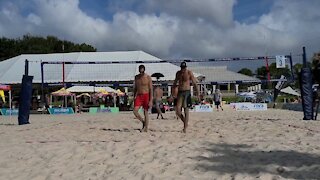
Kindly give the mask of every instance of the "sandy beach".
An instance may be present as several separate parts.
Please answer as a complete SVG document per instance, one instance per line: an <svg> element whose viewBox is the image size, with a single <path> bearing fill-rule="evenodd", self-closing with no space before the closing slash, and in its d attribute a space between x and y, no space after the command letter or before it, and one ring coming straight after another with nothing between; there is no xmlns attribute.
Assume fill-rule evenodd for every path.
<svg viewBox="0 0 320 180"><path fill-rule="evenodd" d="M131 112L116 114L103 114L91 115L87 114L65 115L31 115L30 119L31 125L17 126L17 116L12 118L0 116L0 179L11 179L20 180L33 179L82 179L86 180L95 179L220 179L320 179L320 121L302 121L302 112L272 109L267 111L255 112L237 112L227 108L224 112L201 113L191 113L190 125L187 134L180 133L183 124L174 118L174 112L166 113L167 120L157 120L155 115L151 115L150 130L146 133L140 133L141 124L136 120Z"/></svg>

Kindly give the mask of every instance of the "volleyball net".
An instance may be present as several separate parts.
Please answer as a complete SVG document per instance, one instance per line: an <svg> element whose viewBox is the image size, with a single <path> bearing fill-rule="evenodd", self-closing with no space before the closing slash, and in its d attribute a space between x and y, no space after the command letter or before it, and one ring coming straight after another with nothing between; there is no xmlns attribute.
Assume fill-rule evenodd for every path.
<svg viewBox="0 0 320 180"><path fill-rule="evenodd" d="M126 61L128 60L116 61L91 60L85 61L41 61L41 78L42 98L47 93L46 89L51 86L59 86L64 87L77 86L108 86L125 91L129 91L133 84L134 77L138 74L138 66L142 64L146 66L146 73L152 76L155 84L161 84L167 87L172 85L176 72L181 69L179 66L181 62L187 62L188 69L192 71L197 78L201 93L204 94L212 92L217 88L225 90L232 90L239 91L239 85L246 90L259 90L265 88L273 88L278 82L291 82L295 81L292 59L292 55L285 55L281 56L271 56L224 58L196 59L180 59L158 60L152 60ZM168 87L165 95L171 94ZM152 75L161 74L159 77ZM281 75L285 77L281 79Z"/></svg>

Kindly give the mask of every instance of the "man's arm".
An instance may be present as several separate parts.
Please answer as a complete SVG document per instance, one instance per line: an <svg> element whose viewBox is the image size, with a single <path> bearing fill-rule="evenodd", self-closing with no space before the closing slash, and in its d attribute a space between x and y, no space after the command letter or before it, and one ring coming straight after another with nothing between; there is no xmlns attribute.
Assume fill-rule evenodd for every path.
<svg viewBox="0 0 320 180"><path fill-rule="evenodd" d="M135 75L135 79L133 85L133 95L135 99L137 93L136 82L137 77Z"/></svg>
<svg viewBox="0 0 320 180"><path fill-rule="evenodd" d="M173 83L173 87L174 89L177 85L178 79L178 75L179 71L178 73L177 71L175 79Z"/></svg>
<svg viewBox="0 0 320 180"><path fill-rule="evenodd" d="M197 83L198 81L194 76L192 72L193 71L189 71L190 76L193 86L196 88L197 96L201 96L200 95L199 89Z"/></svg>
<svg viewBox="0 0 320 180"><path fill-rule="evenodd" d="M149 77L149 99L151 103L153 99L153 86L151 77L149 75L148 79Z"/></svg>

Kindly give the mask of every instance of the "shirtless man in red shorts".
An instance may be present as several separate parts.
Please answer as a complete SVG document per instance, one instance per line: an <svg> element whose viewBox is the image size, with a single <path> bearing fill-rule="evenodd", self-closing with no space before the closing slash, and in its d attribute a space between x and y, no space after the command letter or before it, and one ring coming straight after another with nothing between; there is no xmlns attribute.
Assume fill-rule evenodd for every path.
<svg viewBox="0 0 320 180"><path fill-rule="evenodd" d="M134 108L133 112L137 119L141 121L143 125L141 131L142 132L146 132L148 131L149 119L148 111L151 106L152 108L153 88L152 81L151 77L147 74L145 72L145 66L140 64L139 69L139 74L135 76L134 89ZM141 116L138 111L139 111L140 107L143 107L144 111L144 120Z"/></svg>

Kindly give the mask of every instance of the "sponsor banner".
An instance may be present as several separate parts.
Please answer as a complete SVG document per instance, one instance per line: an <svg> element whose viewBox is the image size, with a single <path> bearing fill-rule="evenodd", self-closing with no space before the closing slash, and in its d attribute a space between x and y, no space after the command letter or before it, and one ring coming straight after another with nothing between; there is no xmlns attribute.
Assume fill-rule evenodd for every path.
<svg viewBox="0 0 320 180"><path fill-rule="evenodd" d="M103 113L119 113L119 108L117 107L109 107L99 108L95 107L91 107L89 108L89 112L90 114Z"/></svg>
<svg viewBox="0 0 320 180"><path fill-rule="evenodd" d="M267 110L267 104L265 103L253 103L252 106L253 106L252 109L254 111L263 111Z"/></svg>
<svg viewBox="0 0 320 180"><path fill-rule="evenodd" d="M52 114L74 114L74 112L73 108L69 107L65 108L48 108L49 113Z"/></svg>
<svg viewBox="0 0 320 180"><path fill-rule="evenodd" d="M233 109L237 111L263 111L267 110L267 104L265 103L232 103L231 102L230 107Z"/></svg>
<svg viewBox="0 0 320 180"><path fill-rule="evenodd" d="M104 108L98 108L98 112L101 113L119 113L119 108L117 107L106 107Z"/></svg>
<svg viewBox="0 0 320 180"><path fill-rule="evenodd" d="M213 109L211 105L196 105L194 109L196 109L193 111L198 112L213 112Z"/></svg>
<svg viewBox="0 0 320 180"><path fill-rule="evenodd" d="M19 111L18 109L13 109L3 108L1 109L0 110L0 114L4 116L17 115L18 115Z"/></svg>
<svg viewBox="0 0 320 180"><path fill-rule="evenodd" d="M252 103L235 103L235 110L238 111L251 111L252 109Z"/></svg>
<svg viewBox="0 0 320 180"><path fill-rule="evenodd" d="M281 75L281 76L275 87L276 88L274 89L281 90L284 84L285 84L286 78L284 75Z"/></svg>

